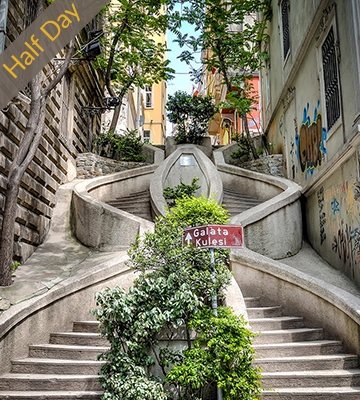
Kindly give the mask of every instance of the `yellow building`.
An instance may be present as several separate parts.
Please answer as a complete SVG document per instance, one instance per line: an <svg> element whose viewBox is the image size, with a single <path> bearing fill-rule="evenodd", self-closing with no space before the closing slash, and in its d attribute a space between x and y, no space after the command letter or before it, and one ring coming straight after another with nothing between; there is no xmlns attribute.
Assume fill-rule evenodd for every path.
<svg viewBox="0 0 360 400"><path fill-rule="evenodd" d="M143 119L142 134L143 140L155 145L163 145L166 137L166 118L165 111L167 86L166 81L159 82L161 83L151 85L147 85L143 91Z"/></svg>

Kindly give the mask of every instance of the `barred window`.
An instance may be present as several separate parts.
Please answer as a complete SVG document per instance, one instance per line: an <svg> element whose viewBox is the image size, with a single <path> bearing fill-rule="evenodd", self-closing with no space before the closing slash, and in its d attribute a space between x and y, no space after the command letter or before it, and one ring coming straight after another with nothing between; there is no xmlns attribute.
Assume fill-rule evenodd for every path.
<svg viewBox="0 0 360 400"><path fill-rule="evenodd" d="M329 131L340 116L340 99L338 75L334 31L332 26L321 48L322 56L323 72L325 96L325 101L327 121L327 127Z"/></svg>
<svg viewBox="0 0 360 400"><path fill-rule="evenodd" d="M290 34L289 17L290 1L288 0L283 0L281 4L282 27L282 31L283 51L283 55L284 59L285 59L290 50Z"/></svg>

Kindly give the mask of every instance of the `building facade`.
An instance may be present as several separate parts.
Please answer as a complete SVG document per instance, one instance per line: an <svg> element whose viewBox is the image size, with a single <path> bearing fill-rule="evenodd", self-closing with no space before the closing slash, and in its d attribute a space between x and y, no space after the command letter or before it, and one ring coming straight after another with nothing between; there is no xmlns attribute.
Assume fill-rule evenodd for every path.
<svg viewBox="0 0 360 400"><path fill-rule="evenodd" d="M264 46L271 56L266 66L261 72L261 108L264 131L273 153L282 153L287 177L303 186L306 239L317 252L332 265L360 284L360 205L359 200L360 134L360 3L356 0L340 1L316 0L308 1L286 0L272 0L273 17L268 26L269 40Z"/></svg>
<svg viewBox="0 0 360 400"><path fill-rule="evenodd" d="M101 75L92 66L92 62L85 60L78 62L74 59L65 76L50 94L46 110L45 128L41 142L34 158L23 177L18 198L18 207L15 231L15 258L21 262L26 260L43 240L48 231L59 185L72 180L76 176L75 161L78 154L91 150L93 137L101 132L101 116L92 110L96 107L101 107L104 95ZM25 131L30 109L30 95L28 86L0 112L0 228L5 201L8 171ZM6 0L0 2L1 24L0 42L3 49L10 45L32 21L36 4L33 0ZM93 32L99 30L99 21L94 20L84 28L76 38L76 47L79 48L90 40ZM44 70L44 84L57 72L62 60L54 60Z"/></svg>

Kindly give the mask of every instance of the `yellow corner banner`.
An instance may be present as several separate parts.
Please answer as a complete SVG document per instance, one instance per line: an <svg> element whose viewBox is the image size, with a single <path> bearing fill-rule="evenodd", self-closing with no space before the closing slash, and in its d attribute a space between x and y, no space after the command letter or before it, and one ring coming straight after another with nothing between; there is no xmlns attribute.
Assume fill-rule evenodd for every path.
<svg viewBox="0 0 360 400"><path fill-rule="evenodd" d="M0 101L0 109L3 109L9 102L14 97L26 86L31 79L59 53L82 28L91 21L110 0L56 0L25 30L19 36L0 56L0 88L2 95Z"/></svg>

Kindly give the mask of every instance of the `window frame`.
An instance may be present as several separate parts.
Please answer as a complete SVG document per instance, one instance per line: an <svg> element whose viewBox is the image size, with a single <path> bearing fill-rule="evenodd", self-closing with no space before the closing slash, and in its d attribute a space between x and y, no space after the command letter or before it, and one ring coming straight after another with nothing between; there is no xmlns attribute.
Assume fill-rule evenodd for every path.
<svg viewBox="0 0 360 400"><path fill-rule="evenodd" d="M144 90L144 105L145 109L151 109L154 107L153 102L153 85L145 85ZM150 100L148 103L148 96L150 96Z"/></svg>
<svg viewBox="0 0 360 400"><path fill-rule="evenodd" d="M343 123L343 113L342 104L341 87L339 63L340 63L340 55L339 44L336 20L336 9L335 5L326 14L326 19L320 27L320 32L316 40L318 60L318 74L320 85L321 107L322 111L323 123L327 130L327 139L329 139L339 128ZM333 31L334 39L334 58L336 65L338 99L339 109L339 115L330 128L329 127L326 97L326 93L324 73L324 61L322 53L323 46L328 37L331 30Z"/></svg>
<svg viewBox="0 0 360 400"><path fill-rule="evenodd" d="M279 2L279 11L280 21L279 25L281 30L281 48L283 59L283 64L286 64L287 59L290 57L291 49L290 23L290 0L282 0L280 1ZM287 19L287 26L288 40L287 38L288 45L286 55L285 52L285 46L284 25L284 15L283 11L285 2L286 3L286 7L287 13L286 11Z"/></svg>
<svg viewBox="0 0 360 400"><path fill-rule="evenodd" d="M151 142L151 130L145 129L144 128L143 133L142 137L144 143L146 141ZM149 135L149 137L147 138L145 138L145 133L148 133Z"/></svg>

